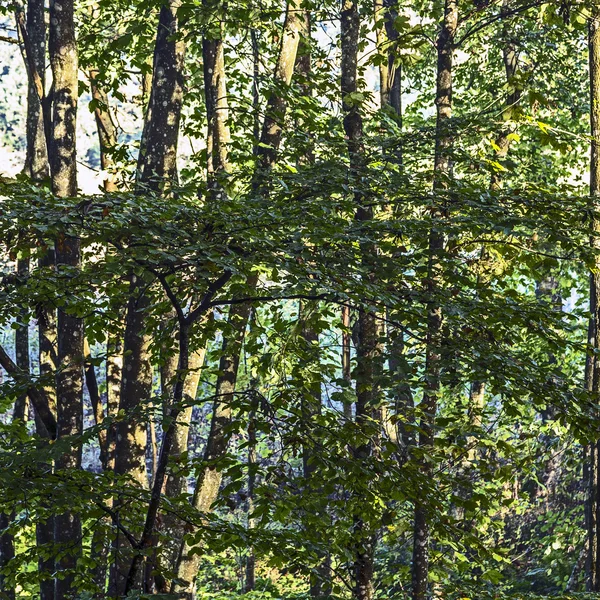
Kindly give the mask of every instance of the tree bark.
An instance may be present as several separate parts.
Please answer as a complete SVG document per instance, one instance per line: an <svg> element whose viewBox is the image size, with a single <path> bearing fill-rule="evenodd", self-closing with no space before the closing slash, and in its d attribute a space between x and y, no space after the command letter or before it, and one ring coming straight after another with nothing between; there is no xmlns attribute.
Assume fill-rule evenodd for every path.
<svg viewBox="0 0 600 600"><path fill-rule="evenodd" d="M380 432L374 432L374 422L379 429L381 425L381 408L379 384L382 354L380 325L381 321L371 309L361 308L358 315L357 364L355 372L356 382L356 423L365 433L369 441L358 445L354 450L355 460L360 463L365 462L378 451ZM344 115L343 123L347 141L351 181L357 181L366 167L363 136L363 121L359 105L350 98L358 89L358 55L360 28L360 17L357 3L353 0L343 0L342 5L340 34L341 38L341 92ZM353 596L357 600L372 600L374 593L374 556L376 533L365 519L365 512L359 510L354 518L353 540L354 546L354 576L355 584ZM354 196L356 207L355 220L360 223L369 223L374 217L374 209L368 203L362 191L355 189ZM370 281L374 283L373 261L377 254L377 249L371 241L362 241L360 247L363 267Z"/></svg>
<svg viewBox="0 0 600 600"><path fill-rule="evenodd" d="M589 35L588 40L590 88L590 123L591 135L590 180L591 214L599 209L600 183L600 4L594 3L589 21ZM585 469L587 494L586 503L586 525L588 536L588 554L586 564L586 590L592 592L600 592L600 498L599 494L600 462L600 441L594 441L588 448ZM594 352L600 347L600 259L596 257L596 269L590 273L590 319L588 329L588 355L586 363L585 383L587 390L595 397L600 391L600 362ZM600 250L600 222L592 215L590 244L596 251Z"/></svg>
<svg viewBox="0 0 600 600"><path fill-rule="evenodd" d="M89 74L90 87L92 98L95 102L94 113L99 142L101 170L105 173L105 178L103 182L104 190L109 193L118 191L118 186L114 177L114 173L110 172L114 165L114 161L111 152L116 147L117 141L117 130L111 114L108 96L101 86L98 81L98 71L95 69L90 69Z"/></svg>
<svg viewBox="0 0 600 600"><path fill-rule="evenodd" d="M169 0L160 10L154 53L152 84L138 160L136 190L139 195L147 191L166 194L175 181L177 173L177 154L179 127L183 97L183 73L185 45L179 30L178 11L180 0ZM119 405L131 414L128 420L117 425L117 440L115 452L115 473L129 473L141 486L148 487L145 456L147 418L137 413L143 401L150 399L152 379L151 357L149 350L151 338L146 329L144 312L151 302L145 291L145 282L132 272L130 299L128 303L125 328L123 363L123 375ZM139 553L135 549L131 565L114 566L113 593L122 594L126 588L135 589L139 582L131 579L133 562L137 565Z"/></svg>
<svg viewBox="0 0 600 600"><path fill-rule="evenodd" d="M433 225L429 236L428 295L428 307L426 354L426 385L420 407L421 411L419 446L427 453L433 448L435 419L437 408L437 399L440 392L441 356L443 319L441 306L436 298L441 282L440 256L444 252L445 240L440 227L434 224L445 218L447 211L446 200L438 198L432 210ZM453 140L450 121L452 112L452 87L454 39L458 24L458 8L456 0L445 0L444 17L437 40L436 123L436 141L434 163L434 191L442 196L452 169L450 152ZM415 504L414 537L412 565L412 588L413 600L425 600L427 596L429 565L430 517L427 505L417 500ZM426 476L430 471L430 463L425 459L422 464Z"/></svg>
<svg viewBox="0 0 600 600"><path fill-rule="evenodd" d="M41 181L49 176L48 157L43 118L41 97L34 79L28 71L27 119L26 124L27 147L25 165L25 173L35 181ZM27 60L33 65L41 81L42 91L45 85L45 70L46 30L44 4L44 0L28 0L26 16L26 30L28 38L28 43L25 51L30 55Z"/></svg>
<svg viewBox="0 0 600 600"><path fill-rule="evenodd" d="M77 194L76 117L78 93L78 58L75 30L73 0L50 3L49 53L53 79L52 122L49 158L53 194L61 198L74 198ZM72 449L58 458L56 462L57 473L81 468L81 447L76 437L81 436L83 425L83 320L70 314L67 309L60 307L58 313L57 359L59 368L56 378L57 408L57 438L73 438ZM56 562L56 568L65 575L55 580L55 600L67 599L74 591L73 585L77 559L81 553L81 524L79 514L68 511L55 516L54 541L68 551ZM65 230L55 242L56 266L58 272L81 268L80 240Z"/></svg>

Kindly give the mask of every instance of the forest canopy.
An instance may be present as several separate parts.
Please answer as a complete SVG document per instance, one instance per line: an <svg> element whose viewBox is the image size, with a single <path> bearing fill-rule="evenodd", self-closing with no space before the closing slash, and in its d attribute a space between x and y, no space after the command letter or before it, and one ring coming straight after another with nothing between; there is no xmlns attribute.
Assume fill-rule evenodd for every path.
<svg viewBox="0 0 600 600"><path fill-rule="evenodd" d="M427 600L598 598L600 586L600 0L286 0L0 0L0 600L134 599Z"/></svg>

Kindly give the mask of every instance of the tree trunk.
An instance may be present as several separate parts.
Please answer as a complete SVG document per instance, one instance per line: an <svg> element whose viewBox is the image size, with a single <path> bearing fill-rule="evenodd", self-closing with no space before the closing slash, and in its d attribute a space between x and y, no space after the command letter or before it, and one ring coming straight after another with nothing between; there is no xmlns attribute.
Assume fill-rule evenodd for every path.
<svg viewBox="0 0 600 600"><path fill-rule="evenodd" d="M109 100L107 95L98 82L98 71L95 69L90 69L89 74L90 86L92 98L95 102L94 113L99 141L101 170L105 173L105 178L103 182L104 190L109 193L118 191L118 186L114 178L114 173L109 172L114 166L114 161L111 154L117 143L117 131L110 111Z"/></svg>
<svg viewBox="0 0 600 600"><path fill-rule="evenodd" d="M600 191L600 5L594 3L589 23L589 55L591 152L590 165L590 184L591 208L598 211ZM597 441L589 445L585 472L587 481L586 516L586 523L588 535L588 555L586 563L586 590L592 592L600 592L600 499L599 495L600 459L600 442ZM590 275L590 320L588 330L589 345L586 366L585 380L587 390L597 397L600 390L600 362L593 351L600 348L600 263ZM600 222L592 216L590 245L596 249L600 249Z"/></svg>
<svg viewBox="0 0 600 600"><path fill-rule="evenodd" d="M55 418L56 412L56 390L55 385L48 382L54 382L57 363L57 328L55 309L48 305L41 304L36 307L36 313L38 325L40 375L45 382L43 390L48 403L48 410ZM54 600L54 558L40 554L38 561L38 570L40 578L40 600ZM54 516L49 516L45 522L36 522L36 545L41 548L50 546L54 539ZM39 269L53 269L55 264L55 254L53 248L48 248L44 257L39 260ZM47 430L36 411L36 432L42 436L48 435ZM51 473L52 469L52 463L43 466Z"/></svg>
<svg viewBox="0 0 600 600"><path fill-rule="evenodd" d="M188 444L193 405L186 405L178 417L171 454L171 460L172 468L168 475L165 490L165 497L173 498L188 492L188 484L186 475L180 473L178 467L188 449ZM171 572L175 569L181 540L184 534L184 525L178 517L170 513L164 513L162 520L161 529L165 538L161 548L161 565ZM206 349L203 347L191 353L189 361L189 372L185 380L184 397L187 402L192 402L196 399L200 376L206 353ZM170 583L161 578L159 585L168 588Z"/></svg>
<svg viewBox="0 0 600 600"><path fill-rule="evenodd" d="M373 431L373 422L381 427L381 409L379 385L382 353L380 319L372 310L361 308L358 315L357 366L355 371L356 383L356 422L370 440L354 449L355 460L360 463L365 461L378 451L378 440L380 433ZM351 179L356 182L366 165L363 137L363 122L359 106L348 100L349 95L358 92L358 55L360 28L360 17L357 3L353 0L343 0L341 16L341 90L344 113L344 129L347 141ZM353 540L354 544L354 572L355 584L353 596L358 600L372 600L374 593L374 557L376 533L365 519L365 511L358 511L354 518ZM362 191L354 190L354 198L357 206L355 220L366 224L374 218L374 210L365 199ZM362 241L360 247L363 265L370 281L375 282L372 262L377 255L377 249L371 241Z"/></svg>
<svg viewBox="0 0 600 600"><path fill-rule="evenodd" d="M440 227L434 225L431 229L429 240L427 341L426 346L426 383L420 408L421 412L419 444L426 454L434 447L434 430L438 396L440 392L441 354L443 327L442 310L436 298L441 282L441 267L438 260L444 251L445 241ZM450 152L453 139L450 122L452 110L452 79L454 39L458 24L458 8L456 0L445 0L444 16L437 42L436 123L436 141L434 163L434 191L442 195L447 186L447 180L451 172L451 161ZM415 501L414 539L412 565L412 588L413 600L426 600L428 584L430 529L430 516L426 503ZM434 223L444 218L447 212L446 200L438 198L431 215ZM429 461L423 460L423 471L427 478L430 468Z"/></svg>
<svg viewBox="0 0 600 600"><path fill-rule="evenodd" d="M220 360L211 427L204 454L204 460L207 466L203 468L198 477L192 502L194 508L201 513L209 512L217 496L222 478L220 462L226 453L229 439L228 428L231 421L231 403L233 399L243 341L251 309L250 305L238 304L231 307L228 321L234 333L223 341L223 352ZM201 557L199 553L190 554L193 547L184 539L180 549L177 568L177 577L171 591L180 594L183 599L191 599Z"/></svg>
<svg viewBox="0 0 600 600"><path fill-rule="evenodd" d="M154 52L152 84L138 161L136 191L141 194L148 190L155 193L168 191L176 179L177 167L176 163L180 117L183 98L183 73L185 45L179 30L177 12L181 0L170 0L161 7ZM123 375L121 389L120 406L127 411L138 411L142 402L151 396L152 377L151 357L149 350L151 338L145 327L145 311L150 302L144 288L145 282L135 274L131 274L131 292L127 310L124 343ZM147 418L137 415L126 422L121 422L117 427L117 443L115 451L115 473L129 473L141 485L148 487L145 456ZM139 582L131 579L132 567L124 563L114 567L113 592L119 594L128 586L134 590ZM139 554L135 551L132 560L137 564Z"/></svg>
<svg viewBox="0 0 600 600"><path fill-rule="evenodd" d="M50 7L49 52L53 78L52 123L49 158L53 193L61 199L77 196L76 157L76 117L78 93L78 59L74 19L74 0L62 0L60 4L52 1ZM59 457L56 462L57 472L79 469L81 465L81 446L76 438L81 435L83 426L83 320L68 313L68 309L60 307L58 311L57 357L59 369L56 376L57 412L57 439L74 437L72 450ZM55 516L54 541L68 551L56 562L56 568L65 575L55 580L55 599L62 600L74 593L73 584L77 560L81 552L81 524L79 514L66 512ZM80 240L66 231L58 236L55 246L57 272L65 268L81 269Z"/></svg>
<svg viewBox="0 0 600 600"><path fill-rule="evenodd" d="M48 177L49 170L48 165L48 158L41 98L34 79L28 72L27 120L26 125L27 145L25 165L25 173L35 181L40 181ZM41 80L42 90L44 86L45 74L46 31L45 21L44 0L27 0L26 29L28 40L26 51L29 55L28 60L34 67Z"/></svg>

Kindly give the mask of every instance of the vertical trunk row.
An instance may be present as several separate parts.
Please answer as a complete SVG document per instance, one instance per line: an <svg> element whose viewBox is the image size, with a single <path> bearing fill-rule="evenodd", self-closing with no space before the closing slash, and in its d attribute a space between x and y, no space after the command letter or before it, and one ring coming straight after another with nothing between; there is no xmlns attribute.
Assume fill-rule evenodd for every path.
<svg viewBox="0 0 600 600"><path fill-rule="evenodd" d="M234 334L223 339L223 348L219 366L219 373L210 431L204 454L206 466L202 468L197 480L192 503L194 508L201 513L208 513L217 497L222 477L220 462L226 453L229 440L228 428L231 422L231 405L235 388L242 346L251 309L249 305L240 304L231 306L228 321ZM177 580L173 586L172 592L181 594L182 598L191 600L201 557L200 552L191 553L194 546L184 540L180 549L177 570Z"/></svg>
<svg viewBox="0 0 600 600"><path fill-rule="evenodd" d="M219 464L228 448L228 436L227 429L231 421L231 405L236 384L241 351L251 309L248 305L231 305L228 320L231 333L223 342L223 352L220 360L211 428L204 455L207 466L203 468L198 477L192 502L194 507L201 512L209 512L217 496L222 478ZM287 103L277 87L289 86L293 73L303 21L302 12L291 2L287 8L280 49L274 75L275 88L268 101L258 149L257 170L252 187L263 194L266 190L266 177L276 158L280 142ZM195 579L201 557L197 550L191 555L192 546L184 539L180 549L177 571L177 579L171 591L182 594L182 598L192 598ZM226 148L214 148L215 140L227 140L226 134L212 132L212 169L217 170L215 159L222 160L223 169L227 163ZM208 106L210 97L219 99L219 90L214 88L221 82L225 87L225 74L217 76L213 69L213 77L205 78L206 83L210 86L206 93ZM255 288L259 278L253 274L248 277L247 286L251 289ZM209 122L217 126L225 125L225 121L208 114ZM212 60L213 50L210 45L202 48L212 50L205 60ZM214 58L215 69L223 63Z"/></svg>
<svg viewBox="0 0 600 600"><path fill-rule="evenodd" d="M443 331L442 309L436 296L442 283L440 259L445 247L445 239L438 222L446 217L447 211L447 201L443 197L451 170L451 158L452 134L450 121L452 112L452 87L454 38L458 24L458 8L456 0L445 0L444 17L437 40L436 123L436 138L434 162L434 192L436 196L432 210L432 226L429 239L429 256L427 294L427 322L425 378L427 382L420 407L421 411L419 445L427 455L434 446L435 422L438 396L440 392L441 354ZM414 538L412 565L412 582L413 600L425 600L427 595L429 564L430 520L426 505L417 501L415 505ZM429 460L423 459L423 471L427 479L430 468Z"/></svg>
<svg viewBox="0 0 600 600"><path fill-rule="evenodd" d="M600 195L600 5L594 3L589 21L589 39L590 113L591 145L590 170L590 203L593 211L598 211L600 207L598 199ZM588 554L586 566L586 590L592 592L600 592L600 507L599 486L600 442L596 441L588 447L585 473L587 481L586 516L586 523L588 534ZM590 275L590 319L588 331L589 347L586 365L585 382L588 391L597 396L600 389L600 362L594 351L600 347L600 269L596 268ZM600 250L600 222L592 213L591 234L590 244L596 251ZM600 258L596 257L596 265L600 268Z"/></svg>

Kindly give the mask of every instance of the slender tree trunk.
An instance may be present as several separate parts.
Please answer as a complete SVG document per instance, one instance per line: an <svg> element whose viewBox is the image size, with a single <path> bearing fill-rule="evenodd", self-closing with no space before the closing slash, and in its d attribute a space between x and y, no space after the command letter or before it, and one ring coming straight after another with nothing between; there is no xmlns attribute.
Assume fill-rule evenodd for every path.
<svg viewBox="0 0 600 600"><path fill-rule="evenodd" d="M57 354L56 345L57 341L56 316L54 309L47 305L41 304L36 307L38 327L39 361L40 375L46 382L44 386L44 394L47 399L49 412L55 417L56 413L56 389L53 383L57 365ZM54 583L53 579L54 567L54 559L41 552L38 559L38 571L40 578L40 600L54 600ZM45 522L36 522L36 545L41 548L50 546L54 540L54 516L50 515ZM54 248L48 248L44 257L39 260L39 269L54 269L55 259ZM48 435L47 430L36 412L36 431L40 436ZM52 472L52 463L43 466L47 471Z"/></svg>
<svg viewBox="0 0 600 600"><path fill-rule="evenodd" d="M141 194L148 190L155 193L167 193L176 180L177 168L176 164L179 128L183 98L183 73L185 45L179 30L177 13L181 0L170 0L161 6L154 53L152 84L138 161L136 191ZM144 312L151 302L145 290L146 282L136 274L132 274L130 299L128 305L125 326L123 373L120 402L120 406L131 413L127 422L121 422L117 428L117 443L115 451L115 472L129 474L143 486L148 486L145 460L147 419L139 413L142 403L150 398L152 381L150 346L151 337L146 328ZM139 566L139 554L136 548L129 564L114 565L112 593L121 594L127 589L135 589L142 583L134 578L142 575ZM132 444L126 441L130 431ZM120 428L126 430L120 434Z"/></svg>
<svg viewBox="0 0 600 600"><path fill-rule="evenodd" d="M62 198L76 197L77 193L76 154L76 119L78 92L78 59L74 19L74 0L63 0L50 4L49 54L53 78L52 122L49 158L53 194ZM57 438L73 438L72 449L58 458L56 463L57 473L81 468L81 447L76 437L81 435L83 426L83 320L68 313L68 308L58 308L57 358L59 369L56 376L57 412ZM66 552L57 560L56 567L64 576L55 580L55 600L67 599L74 591L73 584L77 560L81 552L81 524L79 515L69 511L55 516L54 541ZM55 246L57 271L81 267L80 240L66 231L58 236Z"/></svg>
<svg viewBox="0 0 600 600"><path fill-rule="evenodd" d="M257 442L256 427L256 415L258 408L258 401L255 396L252 401L252 406L248 420L248 454L247 458L248 478L248 496L247 500L248 530L250 532L254 529L256 524L252 514L254 511L254 492L256 481L257 455L256 446ZM256 555L252 544L248 550L248 555L246 561L246 573L244 591L248 593L254 590L256 582L255 573Z"/></svg>
<svg viewBox="0 0 600 600"><path fill-rule="evenodd" d="M108 193L118 191L118 186L114 178L114 173L110 172L114 165L114 161L111 152L115 147L117 143L117 130L112 118L110 109L108 96L98 82L98 71L92 68L89 72L90 89L92 97L95 102L94 112L100 148L100 161L102 170L105 174L105 178L103 182L104 190Z"/></svg>
<svg viewBox="0 0 600 600"><path fill-rule="evenodd" d="M372 310L360 308L358 318L357 361L356 373L356 422L369 438L369 442L361 444L354 449L355 460L360 463L365 461L378 452L379 432L375 432L374 423L378 429L381 425L381 408L379 382L381 376L382 356L380 320ZM353 0L343 0L341 16L341 89L344 114L344 130L346 135L350 162L350 178L356 182L366 167L363 137L363 122L359 106L347 98L358 90L358 55L360 28L360 17L357 3ZM354 519L353 539L355 548L354 571L355 582L354 597L358 600L372 600L374 593L374 555L376 539L376 532L366 520L364 511L359 511ZM357 189L354 193L357 222L368 224L374 217L374 209L369 204L361 191ZM362 261L370 280L374 282L373 261L377 254L377 249L371 241L361 242Z"/></svg>
<svg viewBox="0 0 600 600"><path fill-rule="evenodd" d="M185 466L184 457L188 450L188 443L193 407L189 403L182 410L177 420L178 421L171 453L171 460L172 468L168 474L165 492L166 498L174 498L188 491L187 476L179 471L179 466ZM161 565L171 572L175 569L180 546L180 542L184 534L184 525L178 517L170 513L165 513L162 518L161 529L165 538L161 548ZM206 347L202 347L189 355L189 372L185 382L184 397L188 403L196 399L200 376L206 353ZM171 584L160 575L157 587L161 589L167 589Z"/></svg>
<svg viewBox="0 0 600 600"><path fill-rule="evenodd" d="M123 340L121 327L118 327L116 333L113 329L108 333L107 339L106 377L107 399L107 415L114 418L118 412L120 404L123 366ZM107 468L114 469L116 446L116 436L115 427L113 424L107 433ZM118 324L121 325L123 321Z"/></svg>
<svg viewBox="0 0 600 600"><path fill-rule="evenodd" d="M25 173L35 181L40 181L48 177L49 172L46 140L45 137L41 98L35 82L28 71L27 123L26 121L27 147L25 165ZM26 29L28 40L26 51L29 55L28 60L35 68L40 78L43 91L45 75L46 30L44 8L44 0L27 0Z"/></svg>
<svg viewBox="0 0 600 600"><path fill-rule="evenodd" d="M591 154L590 163L590 186L591 208L597 211L599 205L598 198L600 194L600 4L594 3L589 23L589 52L590 98ZM586 565L586 590L592 592L600 592L600 498L599 494L600 462L600 442L596 441L588 447L585 472L587 481L586 520L588 536L588 555ZM600 348L600 269L596 268L590 275L590 320L588 329L589 345L586 367L586 388L596 397L600 390L600 362L593 350ZM592 217L590 243L593 248L600 249L600 224L596 218Z"/></svg>
<svg viewBox="0 0 600 600"><path fill-rule="evenodd" d="M397 0L375 0L374 7L378 51L386 55L388 60L380 62L379 67L380 95L380 102L382 109L388 108L397 120L401 127L402 112L401 97L401 80L402 74L401 65L397 64L394 44L399 37L394 22L398 15ZM401 162L401 149L399 145L397 156Z"/></svg>
<svg viewBox="0 0 600 600"><path fill-rule="evenodd" d="M436 297L441 283L441 268L439 261L445 246L444 236L440 227L433 225L431 231L429 240L428 309L426 355L426 384L420 408L421 412L419 446L427 453L433 448L435 419L437 408L437 399L440 392L441 354L443 330L442 310ZM452 110L452 87L454 38L458 24L458 8L456 0L445 0L444 16L437 42L436 125L436 141L434 165L434 191L442 195L447 186L447 179L450 175L452 135L450 121ZM427 505L418 501L415 504L414 539L412 565L412 588L413 600L424 600L427 596L429 565L430 521L431 517ZM447 211L446 201L440 198L433 208L432 218L434 223L444 218ZM423 463L424 472L428 473L429 463L426 459Z"/></svg>
<svg viewBox="0 0 600 600"><path fill-rule="evenodd" d="M193 507L201 513L208 513L217 497L222 477L220 462L226 453L229 440L228 428L231 421L231 406L237 378L240 356L251 307L245 303L231 306L228 322L235 333L223 340L223 351L219 365L219 376L217 382L211 427L204 455L204 460L207 466L202 469L197 480L192 503ZM201 558L199 553L190 554L193 547L184 539L180 549L177 568L177 581L173 584L172 592L181 594L181 599L192 599L195 580Z"/></svg>
<svg viewBox="0 0 600 600"><path fill-rule="evenodd" d="M349 392L352 388L351 348L350 317L350 310L348 306L343 306L341 312L342 328L342 376L347 385ZM353 402L350 400L344 400L343 411L345 419L349 421L353 420Z"/></svg>

